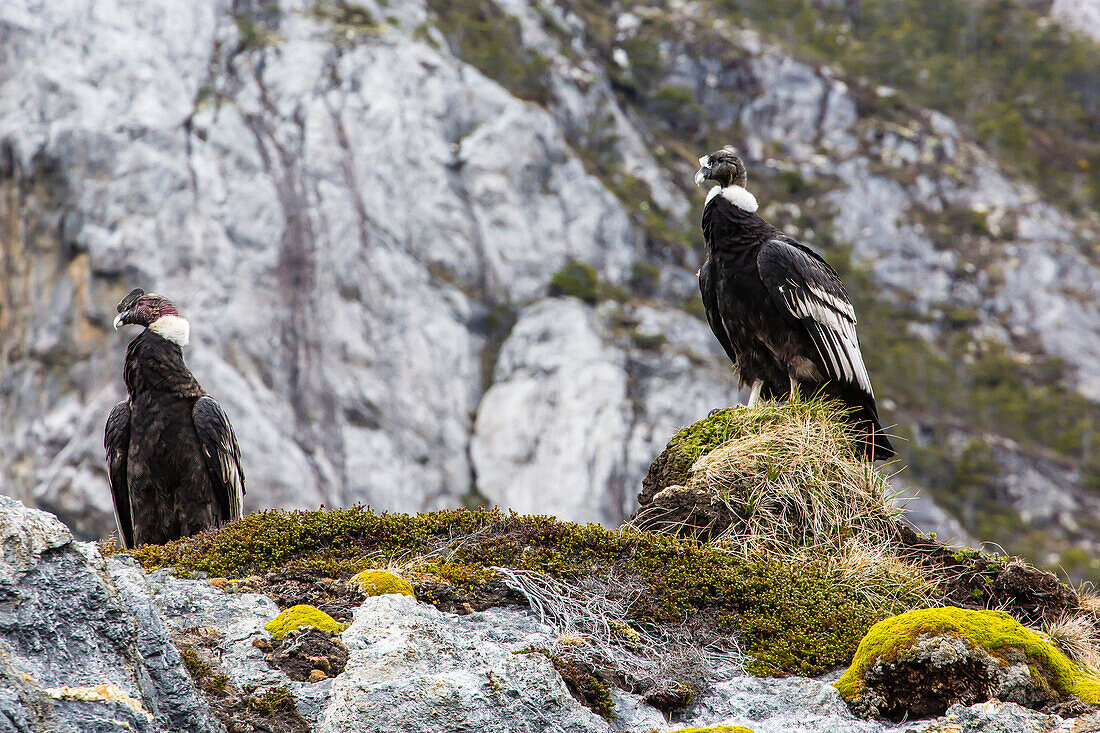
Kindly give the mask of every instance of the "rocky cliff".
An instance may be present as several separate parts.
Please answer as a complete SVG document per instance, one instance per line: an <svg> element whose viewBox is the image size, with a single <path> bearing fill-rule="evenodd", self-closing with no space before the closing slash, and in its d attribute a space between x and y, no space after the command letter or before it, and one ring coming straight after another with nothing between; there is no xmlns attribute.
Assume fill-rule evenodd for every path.
<svg viewBox="0 0 1100 733"><path fill-rule="evenodd" d="M0 491L54 511L82 538L102 536L112 526L99 445L103 419L122 394L120 373L125 337L108 329L114 303L134 285L169 294L192 323L191 367L238 427L253 508L366 502L383 509L416 510L487 502L613 524L629 514L644 468L675 428L735 399L732 375L698 311L694 275L699 259L696 222L703 195L689 187L694 159L706 149L729 142L745 151L763 214L822 250L842 268L857 300L865 353L885 413L906 445L899 485L928 489L946 511L929 509L926 526L955 528L1088 574L1098 537L1095 443L1100 379L1100 271L1087 144L1063 175L1044 150L1006 148L1006 132L919 106L936 99L879 83L795 34L769 36L765 3L432 2L376 3L216 0L191 3L115 1L44 6L16 1L0 6L0 459ZM1056 115L1047 122L1051 149L1076 129ZM1036 34L1045 19L1027 16L1020 27ZM1056 2L1058 18L1083 17Z"/></svg>

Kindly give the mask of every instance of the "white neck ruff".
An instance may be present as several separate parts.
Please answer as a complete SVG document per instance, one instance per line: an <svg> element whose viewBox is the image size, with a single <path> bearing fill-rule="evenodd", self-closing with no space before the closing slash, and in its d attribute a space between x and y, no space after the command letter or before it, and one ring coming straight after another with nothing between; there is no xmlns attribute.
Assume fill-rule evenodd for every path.
<svg viewBox="0 0 1100 733"><path fill-rule="evenodd" d="M160 317L148 326L149 330L182 347L187 345L189 341L189 322L185 319L181 317L173 315L166 315Z"/></svg>
<svg viewBox="0 0 1100 733"><path fill-rule="evenodd" d="M750 213L756 212L758 208L758 203L754 195L741 186L731 184L725 187L714 186L708 194L706 201L708 204L711 199L720 194L726 199L737 207Z"/></svg>

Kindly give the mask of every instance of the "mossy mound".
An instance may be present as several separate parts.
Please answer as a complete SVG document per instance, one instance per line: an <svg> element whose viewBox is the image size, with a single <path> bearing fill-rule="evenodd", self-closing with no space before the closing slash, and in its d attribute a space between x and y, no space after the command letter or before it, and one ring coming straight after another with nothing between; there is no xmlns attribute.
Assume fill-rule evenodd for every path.
<svg viewBox="0 0 1100 733"><path fill-rule="evenodd" d="M895 719L937 716L955 703L967 705L995 698L1037 709L1075 697L1085 702L1100 702L1100 678L1080 668L1042 635L1021 625L1007 613L946 607L911 611L876 623L861 642L850 667L835 685L857 714Z"/></svg>
<svg viewBox="0 0 1100 733"><path fill-rule="evenodd" d="M846 418L841 404L818 398L797 398L782 402L765 401L752 408L742 407L723 410L678 432L650 470L632 524L641 528L727 543L744 551L766 551L780 556L807 548L838 549L845 539L857 533L866 543L881 544L892 532L892 519L901 513L890 501L891 491L886 476L858 457L859 436ZM679 483L661 487L667 480Z"/></svg>
<svg viewBox="0 0 1100 733"><path fill-rule="evenodd" d="M706 418L680 429L669 441L665 449L652 463L643 481L639 502L642 507L650 504L655 494L666 487L687 484L691 468L698 458L721 445L738 433L737 426L741 424L736 418L743 407L731 407L718 410Z"/></svg>
<svg viewBox="0 0 1100 733"><path fill-rule="evenodd" d="M411 596L415 595L412 583L389 571L379 569L363 570L351 578L348 583L365 595L370 596L389 594L398 594Z"/></svg>
<svg viewBox="0 0 1100 733"><path fill-rule="evenodd" d="M265 629L271 633L274 638L281 639L288 633L305 628L314 628L327 633L336 634L342 633L345 627L326 613L312 606L301 604L284 610L272 620L265 624Z"/></svg>
<svg viewBox="0 0 1100 733"><path fill-rule="evenodd" d="M642 588L623 620L636 627L690 624L702 641L737 634L753 673L817 675L848 662L863 634L875 621L911 607L918 599L899 597L883 606L868 603L859 580L816 563L794 564L766 558L742 558L699 542L628 529L621 531L499 511L448 510L414 515L375 513L363 507L325 511L270 511L255 513L220 528L160 546L143 546L131 552L147 570L168 566L184 573L202 572L238 578L283 569L325 577L348 578L364 569L400 557L423 602L455 604L500 581L493 566L542 572L569 584L614 575Z"/></svg>

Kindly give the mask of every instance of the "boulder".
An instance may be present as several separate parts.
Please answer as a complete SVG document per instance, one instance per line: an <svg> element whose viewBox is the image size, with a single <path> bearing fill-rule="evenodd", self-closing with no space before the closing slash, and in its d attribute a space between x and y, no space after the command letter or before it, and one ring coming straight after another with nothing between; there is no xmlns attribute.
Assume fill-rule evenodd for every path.
<svg viewBox="0 0 1100 733"><path fill-rule="evenodd" d="M1100 677L1082 669L1037 632L1025 628L1004 611L978 611L948 607L912 611L886 619L874 625L861 642L851 665L835 686L859 715L896 720L942 715L952 704L970 705L995 698L1036 709L1077 697L1086 702L1100 702Z"/></svg>

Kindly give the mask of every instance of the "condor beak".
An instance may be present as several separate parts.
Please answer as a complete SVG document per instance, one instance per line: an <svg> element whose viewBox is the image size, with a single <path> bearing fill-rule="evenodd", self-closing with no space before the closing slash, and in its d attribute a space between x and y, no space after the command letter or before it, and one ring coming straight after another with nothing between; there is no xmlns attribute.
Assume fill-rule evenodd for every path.
<svg viewBox="0 0 1100 733"><path fill-rule="evenodd" d="M125 324L126 322L125 318L127 314L125 313L121 313L113 320L113 326L116 331L120 326Z"/></svg>
<svg viewBox="0 0 1100 733"><path fill-rule="evenodd" d="M694 182L697 187L701 185L706 178L711 174L711 170L708 166L704 165L699 170L694 177Z"/></svg>

